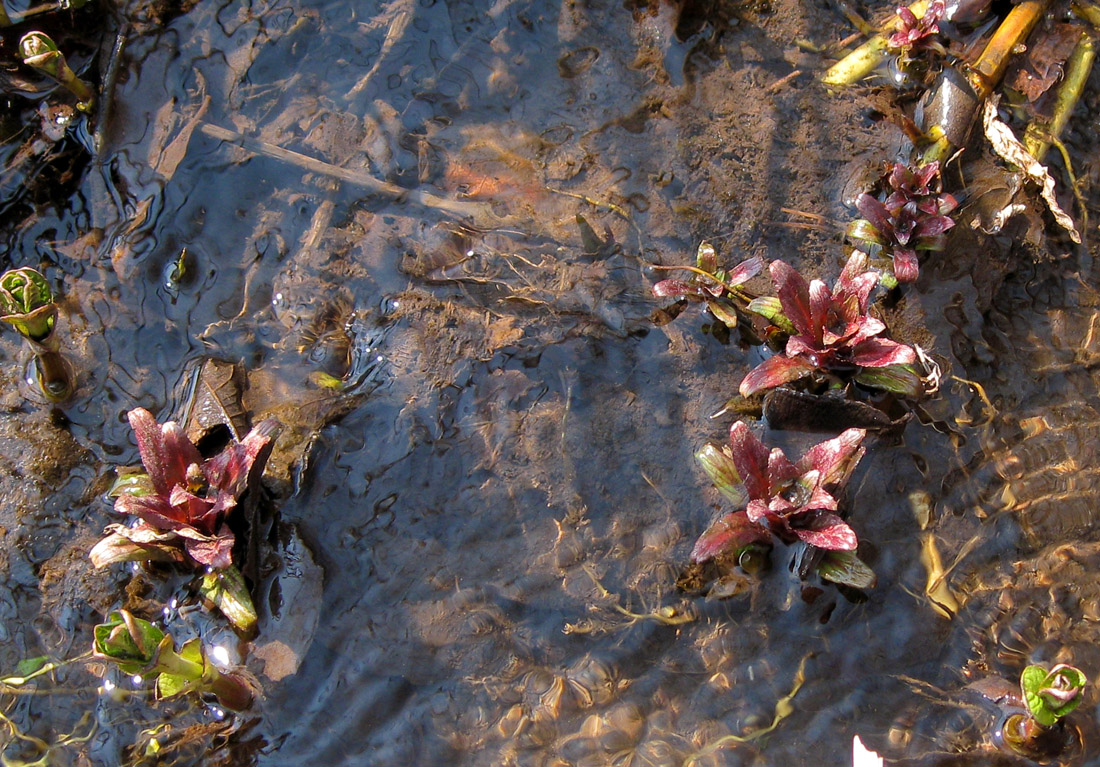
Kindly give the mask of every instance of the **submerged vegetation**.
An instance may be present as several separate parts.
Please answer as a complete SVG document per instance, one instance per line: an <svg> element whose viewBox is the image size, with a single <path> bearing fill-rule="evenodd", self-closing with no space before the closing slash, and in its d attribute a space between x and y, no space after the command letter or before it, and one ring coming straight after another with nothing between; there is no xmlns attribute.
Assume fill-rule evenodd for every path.
<svg viewBox="0 0 1100 767"><path fill-rule="evenodd" d="M970 608L947 587L948 578L977 582L967 560L976 542L953 552L932 534L936 515L1011 539L987 513L922 503L918 525L880 534L893 506L865 500L918 497L910 482L941 483L948 497L960 473L985 486L1018 470L989 424L1006 404L969 379L983 410L938 395L941 329L922 326L921 303L931 290L985 277L953 268L962 238L1007 233L1009 219L1025 214L1032 244L1048 211L1075 243L1087 229L1062 211L1043 155L1059 138L1089 79L1096 8L1078 7L1056 55L1028 37L1054 35L1036 0L1005 8L926 0L898 9L822 78L833 89L882 75L891 89L861 114L894 124L910 143L896 156L875 157L868 182L843 200L852 221L805 212L815 237L786 250L759 232L784 222L758 221L730 236L695 209L695 179L637 172L637 191L598 198L578 190L601 172L595 157L617 133L659 132L681 102L650 100L630 119L600 114L601 128L573 141L570 124L491 140L461 120L472 97L439 52L371 80L417 13L458 13L451 5L393 3L357 30L385 33L368 73L351 87L341 128L317 115L332 93L283 104L282 85L257 84L270 63L261 44L230 57L230 93L205 67L226 53L206 44L181 89L146 127L156 142L127 144L108 118L120 67L132 66L133 99L155 89L124 56L127 20L107 60L90 64L56 19L49 33L19 27L9 41L13 81L49 91L10 170L29 187L55 151L78 146L100 185L67 221L86 241L33 226L43 202L23 190L34 247L8 257L36 260L0 277L0 317L22 336L33 400L61 434L131 427L142 467L119 468L109 492L118 521L75 539L47 568L27 554L26 579L43 579L74 561L110 581L53 627L69 660L33 657L0 683L4 704L67 690L55 674L71 664L103 681L81 726L47 741L5 709L0 723L24 750L0 748L3 764L47 764L59 748L90 748L105 706L148 699L167 723L145 728L129 751L132 764L187 763L161 751L178 707L195 706L203 723L262 703L260 683L213 639L227 635L296 718L317 762L349 757L345 733L323 717L407 706L417 734L381 732L383 760L415 764L424 729L447 719L442 761L503 737L501 764L719 764L725 749L755 750L748 761L769 762L769 735L805 713L792 702L833 684L827 664L858 666L850 629L889 596L930 600L948 620ZM715 514L666 497L656 470L684 469L574 394L591 382L572 368L575 338L623 341L631 358L610 360L600 344L585 345L632 409L673 434L715 395L730 401L705 424L729 434L694 454L725 505ZM981 740L1039 760L1064 754L1075 710L1093 694L1081 668L1027 665L1016 693L997 703L1012 713ZM645 291L670 304L662 318L699 309L722 377L714 393L682 385L675 395L695 402L649 402L647 386L669 368L631 369L654 352ZM306 173L282 220L255 201L271 191L257 161L233 199L195 202L187 183L172 182L192 135L221 143L189 158L206 173L214 151L285 163ZM677 3L634 8L638 25L638 69L678 59L702 68L730 38L702 32ZM93 331L72 328L123 299L143 304L132 326L158 325L147 355L165 365L152 393ZM977 286L951 306L950 339L988 368L1022 324L965 303ZM680 242L689 218L726 251L701 241L693 265L653 264L640 215L657 203L667 208L666 240ZM595 112L610 57L591 45L566 52L553 63ZM419 385L380 392L355 423L409 423L408 435L335 433L388 364ZM659 532L636 522L638 501L605 461L635 469L670 511ZM690 679L691 693L674 699L652 684L637 685L644 706L624 697L631 684L609 657ZM455 549L487 562L482 574L530 554L545 576L481 583L446 558ZM505 59L539 58L500 31L484 91L522 93ZM312 472L355 451L372 451L370 468L341 474L345 487L315 487ZM201 233L218 215L257 226L246 242L213 248ZM1042 76L1003 84L1008 59L1032 47L1048 51ZM921 448L938 434L972 451L962 466L929 466ZM303 34L293 45L308 51L321 17L304 12L268 25L263 34ZM784 133L753 168L780 173L803 164ZM778 400L817 414L811 440L771 413ZM954 171L980 137L971 125L984 112L987 174ZM266 502L280 491L313 529L301 537ZM74 477L75 493L108 509L99 470ZM365 596L321 582L358 566L366 575ZM346 143L349 156L325 162L273 142L276 137L309 150ZM858 465L869 453L895 450L890 482ZM601 233L580 212L558 217L558 196L616 222ZM1018 631L1006 663L1019 665L1045 627ZM24 516L76 529L77 521L36 500ZM172 194L190 199L168 237L157 221ZM97 466L131 449L128 433L96 446ZM255 19L228 6L210 12L220 25L246 30ZM12 18L0 3L0 27L86 4L70 1ZM1028 437L1064 428L1038 415L1010 424ZM571 262L556 219L576 223L583 253ZM1087 332L1066 369L1093 366L1094 325ZM505 3L501 18L535 30L542 17ZM191 9L191 4L143 5L136 23ZM582 37L581 15L558 19L561 46ZM417 206L403 230L376 199ZM683 643L675 662L650 665L649 648ZM458 687L476 687L505 713L459 699ZM819 632L837 606L851 609L838 636ZM539 162L559 151L554 175L514 150L526 140ZM232 105L233 132L207 121L222 101ZM266 478L270 456L288 432L295 445ZM539 234L539 254L516 247L524 225ZM1060 333L1071 325L1052 299L1045 320ZM1086 461L1074 456L1053 468L1056 484ZM839 708L885 727L854 697ZM523 325L550 316L563 323L542 335ZM923 594L902 578L924 567L929 578ZM458 130L481 157L455 158ZM768 87L773 98L802 75L796 69ZM446 298L414 292L408 285L447 285ZM402 111L383 98L405 87L412 95ZM228 715L239 741L256 720ZM297 247L317 260L301 272L292 268ZM286 730L255 749L267 757L282 745ZM329 631L321 651L306 657L316 631ZM68 184L82 172L72 167L46 183ZM425 210L453 219L440 226L418 219ZM459 44L454 62L484 64ZM822 50L795 40L800 62ZM775 663L766 653L784 643L795 649ZM587 506L594 491L608 502L602 515ZM1098 301L1082 275L1080 305ZM700 348L689 327L679 353ZM558 620L587 603L588 619ZM569 440L579 410L585 440ZM699 731L681 735L695 706ZM341 183L368 193L349 202ZM240 286L214 279L238 269ZM1008 126L1027 121L1023 143ZM401 270L383 262L400 248ZM1054 112L1036 104L1049 90ZM262 127L256 113L281 115Z"/></svg>

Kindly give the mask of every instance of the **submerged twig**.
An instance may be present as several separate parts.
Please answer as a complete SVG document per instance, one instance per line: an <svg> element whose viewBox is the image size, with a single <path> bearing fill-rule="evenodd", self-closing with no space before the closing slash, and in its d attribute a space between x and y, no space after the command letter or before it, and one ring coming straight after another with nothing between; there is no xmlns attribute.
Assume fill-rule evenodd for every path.
<svg viewBox="0 0 1100 767"><path fill-rule="evenodd" d="M366 88L383 63L387 58L395 43L402 38L413 17L413 4L403 0L396 0L385 12L389 12L396 6L401 6L394 11L386 34L374 63L368 71L346 95L347 99L351 100Z"/></svg>
<svg viewBox="0 0 1100 767"><path fill-rule="evenodd" d="M423 191L403 188L394 184L382 181L364 173L339 167L335 165L208 123L202 123L200 129L205 135L240 147L250 152L280 160L304 169L342 180L374 193L397 200L405 200L428 208L432 208L457 217L474 217L482 219L492 217L491 207L485 203L458 201L448 199Z"/></svg>
<svg viewBox="0 0 1100 767"><path fill-rule="evenodd" d="M124 49L130 29L129 22L123 22L117 34L109 56L108 63L100 91L100 97L99 108L93 140L93 145L97 155L101 152L103 144L103 138L108 128L112 113L114 94L120 73Z"/></svg>

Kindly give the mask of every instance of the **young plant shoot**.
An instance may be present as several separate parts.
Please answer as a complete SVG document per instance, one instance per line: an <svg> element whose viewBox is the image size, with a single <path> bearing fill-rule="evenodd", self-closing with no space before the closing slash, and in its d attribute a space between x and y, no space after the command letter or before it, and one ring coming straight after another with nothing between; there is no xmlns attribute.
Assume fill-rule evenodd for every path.
<svg viewBox="0 0 1100 767"><path fill-rule="evenodd" d="M789 334L783 353L772 356L747 374L740 385L740 394L747 398L758 392L812 376L825 379L830 386L839 386L851 380L911 397L920 396L924 389L921 380L912 365L918 360L915 351L909 346L881 337L887 328L883 322L869 313L869 296L879 279L877 272L865 271L867 255L854 250L831 292L822 280L806 281L797 271L782 261L774 261L769 267L779 298L758 299L749 304L749 310L759 313Z"/></svg>
<svg viewBox="0 0 1100 767"><path fill-rule="evenodd" d="M1005 743L1013 750L1028 757L1039 758L1056 754L1065 743L1064 734L1059 731L1061 721L1081 704L1087 679L1081 670L1068 664L1057 664L1049 670L1042 665L1029 665L1021 672L1020 687L1027 713L1011 715L1005 723L1002 732Z"/></svg>
<svg viewBox="0 0 1100 767"><path fill-rule="evenodd" d="M768 450L743 421L738 421L731 426L729 444L721 447L708 443L696 456L714 485L738 509L720 517L697 539L691 554L692 562L702 563L719 556L739 555L751 547L769 544L773 535L786 543L800 542L826 552L817 569L823 578L859 588L866 588L874 585L874 575L856 556L857 540L855 532L837 513L838 503L834 493L843 487L865 451L861 444L866 434L863 429L849 429L837 437L813 446L793 464L779 448Z"/></svg>
<svg viewBox="0 0 1100 767"><path fill-rule="evenodd" d="M249 707L255 695L255 684L247 673L219 670L197 638L189 640L177 651L172 637L148 621L135 617L123 609L110 614L106 623L94 627L93 657L116 664L125 674L155 677L155 689L158 700L188 693L211 694L227 709L241 711Z"/></svg>
<svg viewBox="0 0 1100 767"><path fill-rule="evenodd" d="M718 268L715 250L709 243L702 242L697 250L697 263L695 267L670 266L654 266L650 268L665 270L685 270L693 273L689 280L667 279L656 283L652 289L656 297L670 297L705 303L710 312L720 321L730 329L737 327L737 310L745 308L751 299L741 286L763 270L764 262L759 256L745 260L728 272Z"/></svg>
<svg viewBox="0 0 1100 767"><path fill-rule="evenodd" d="M6 271L0 279L0 319L12 325L22 336L34 355L35 377L44 396L51 402L62 402L72 394L74 387L74 377L70 365L59 352L60 344L54 332L57 324L58 310L52 291L42 274L30 267Z"/></svg>
<svg viewBox="0 0 1100 767"><path fill-rule="evenodd" d="M208 570L201 589L204 596L215 603L236 627L248 632L255 623L255 612L242 577L232 561L234 536L225 520L253 479L261 474L270 451L269 447L280 426L274 419L265 420L250 431L242 441L229 444L221 453L205 460L175 421L159 424L149 411L139 408L128 413L146 473L127 474L116 486L115 511L138 518L133 525L109 525L107 535L89 552L96 568L120 561L170 561Z"/></svg>

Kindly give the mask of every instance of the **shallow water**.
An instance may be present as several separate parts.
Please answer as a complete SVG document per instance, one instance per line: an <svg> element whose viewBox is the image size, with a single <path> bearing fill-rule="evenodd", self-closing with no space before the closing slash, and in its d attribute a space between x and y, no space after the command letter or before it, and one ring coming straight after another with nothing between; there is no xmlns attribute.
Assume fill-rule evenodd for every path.
<svg viewBox="0 0 1100 767"><path fill-rule="evenodd" d="M246 408L288 425L269 469L279 514L266 530L258 639L240 644L200 612L169 610L169 627L224 644L261 679L265 696L232 736L179 750L180 763L485 765L846 764L853 734L887 755L920 760L971 747L961 708L928 698L930 686L949 696L982 675L1016 676L1026 660L1071 659L1098 678L1091 585L1064 564L1092 556L1094 476L1096 278L1090 248L1024 245L1022 226L999 238L962 234L922 264L921 279L891 312L899 335L927 347L952 377L897 444L873 440L850 485L849 515L880 582L864 595L803 589L782 558L745 595L714 602L676 590L692 542L722 506L692 457L705 440L723 440L732 418L716 414L760 352L714 339L694 306L669 326L654 327L646 263L688 264L703 237L730 263L752 255L785 259L831 278L839 269L846 180L859 165L890 160L900 133L870 119L868 92L829 95L811 78L827 61L794 46L796 37L824 45L849 33L840 13L799 3L633 8L615 3L205 2L155 23L131 7L124 52L100 151L59 204L32 210L26 197L8 203L2 231L11 264L40 266L65 296L66 349L80 372L78 396L53 414L15 389L22 358L11 333L0 337L9 384L3 416L9 456L46 456L4 468L3 482L23 500L6 517L3 669L30 655L82 653L92 625L121 598L126 572L93 572L82 557L111 515L100 476L138 458L124 413L137 405L178 418L205 357L239 363L247 373ZM117 764L146 721L215 722L210 710L107 700L80 666L59 678L84 690L75 698L20 699L9 715L41 737L70 731L86 706L101 725L84 751L92 763ZM230 145L226 130L351 171L343 177ZM926 597L922 546L940 553L951 593ZM1084 180L1094 173L1081 147L1097 113L1091 93L1070 139ZM766 438L795 455L820 437L772 432ZM151 599L186 596L182 582L148 586ZM320 371L350 382L339 394L315 384ZM188 272L179 284L165 279L186 246ZM1081 764L1100 763L1088 726ZM933 514L921 523L911 494L922 493ZM840 222L817 227L785 208ZM772 733L742 742L725 741L774 724ZM75 763L81 747L67 746L54 758ZM673 607L673 626L652 615Z"/></svg>

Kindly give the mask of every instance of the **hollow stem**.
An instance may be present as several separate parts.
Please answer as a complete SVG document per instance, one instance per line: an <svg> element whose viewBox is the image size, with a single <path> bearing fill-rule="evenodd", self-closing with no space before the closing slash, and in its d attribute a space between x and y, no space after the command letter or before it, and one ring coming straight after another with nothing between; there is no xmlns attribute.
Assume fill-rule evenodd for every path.
<svg viewBox="0 0 1100 767"><path fill-rule="evenodd" d="M72 395L74 388L73 378L71 366L59 352L50 350L45 350L36 354L34 362L37 381L42 392L50 402L59 403L64 401Z"/></svg>
<svg viewBox="0 0 1100 767"><path fill-rule="evenodd" d="M1003 77L1011 55L1023 45L1027 37L1046 9L1049 0L1025 0L1012 9L998 28L978 59L968 70L968 78L979 100L987 98Z"/></svg>

